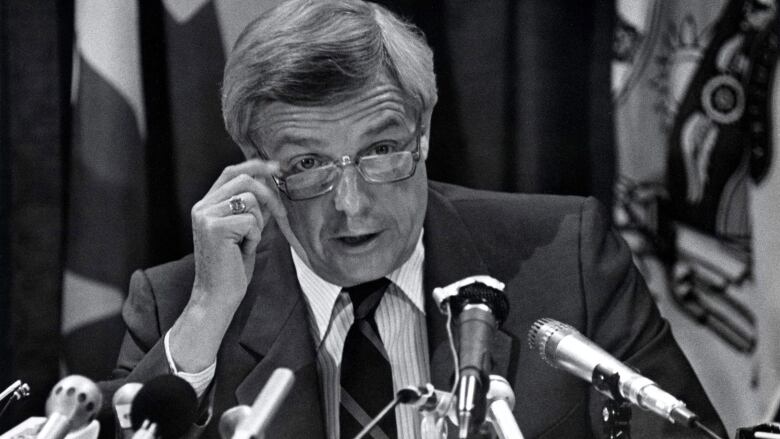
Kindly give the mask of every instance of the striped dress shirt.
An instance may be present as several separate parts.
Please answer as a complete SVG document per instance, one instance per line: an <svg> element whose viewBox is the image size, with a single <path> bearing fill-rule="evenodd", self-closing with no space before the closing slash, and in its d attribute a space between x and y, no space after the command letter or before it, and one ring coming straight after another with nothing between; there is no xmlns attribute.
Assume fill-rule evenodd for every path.
<svg viewBox="0 0 780 439"><path fill-rule="evenodd" d="M430 370L423 287L423 264L425 256L421 233L413 253L405 263L386 277L392 281L375 312L375 320L391 364L394 392L409 385L421 385L430 381ZM291 248L296 274L306 300L311 333L315 342L318 369L325 412L327 436L332 439L339 439L340 365L345 338L354 320L353 308L348 294L342 291L342 287L327 282L313 272ZM169 348L169 331L164 336L165 353L171 370L191 384L200 398L204 394L215 374L216 361L202 371L195 373L186 373L178 370ZM421 416L415 408L400 404L395 410L398 438L420 438L420 428Z"/></svg>
<svg viewBox="0 0 780 439"><path fill-rule="evenodd" d="M424 251L421 234L413 253L405 263L386 277L392 281L376 311L375 320L391 364L394 392L409 385L420 385L430 381L430 372L422 277L423 273ZM318 276L293 252L293 258L298 278L308 305L310 327L316 346L318 370L321 384L326 419L327 437L335 439L339 438L340 364L345 338L354 320L353 310L349 295L342 291L342 287L329 283ZM421 417L416 409L410 406L400 405L395 410L398 438L419 438Z"/></svg>

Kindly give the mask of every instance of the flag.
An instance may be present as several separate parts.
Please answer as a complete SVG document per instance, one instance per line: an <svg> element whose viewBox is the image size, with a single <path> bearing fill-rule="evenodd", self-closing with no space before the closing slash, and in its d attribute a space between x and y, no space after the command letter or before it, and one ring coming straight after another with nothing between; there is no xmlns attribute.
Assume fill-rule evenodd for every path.
<svg viewBox="0 0 780 439"><path fill-rule="evenodd" d="M780 283L772 262L780 250L780 230L777 226L778 211L777 134L771 133L780 115L775 96L779 89L775 80L778 45L776 3L746 0L694 1L687 0L657 1L617 0L617 18L613 65L613 98L618 152L615 219L632 249L664 316L670 320L676 339L688 356L729 431L771 419L777 403L780 378L780 326L778 322Z"/></svg>
<svg viewBox="0 0 780 439"><path fill-rule="evenodd" d="M244 159L223 128L220 110L220 85L225 56L248 21L279 0L252 1L170 0L164 1L76 0L75 5L75 35L72 92L72 142L69 165L65 270L63 280L62 332L64 340L64 371L106 380L115 363L124 328L120 313L132 271L182 257L192 250L189 210L206 192L224 167Z"/></svg>
<svg viewBox="0 0 780 439"><path fill-rule="evenodd" d="M78 0L75 4L75 26L74 75L72 95L73 114L72 145L69 167L69 189L66 244L66 265L63 281L62 328L67 371L104 379L110 370L111 358L116 356L123 326L119 314L130 272L143 264L146 253L147 219L145 164L146 119L144 110L137 3L123 0Z"/></svg>

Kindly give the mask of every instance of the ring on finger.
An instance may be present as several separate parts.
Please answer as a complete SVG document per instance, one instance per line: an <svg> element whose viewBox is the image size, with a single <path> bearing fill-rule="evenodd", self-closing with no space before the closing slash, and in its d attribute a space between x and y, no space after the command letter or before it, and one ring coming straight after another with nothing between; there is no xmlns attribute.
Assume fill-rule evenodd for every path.
<svg viewBox="0 0 780 439"><path fill-rule="evenodd" d="M241 214L246 212L247 206L244 200L239 196L234 196L229 199L229 205L231 214L236 215Z"/></svg>

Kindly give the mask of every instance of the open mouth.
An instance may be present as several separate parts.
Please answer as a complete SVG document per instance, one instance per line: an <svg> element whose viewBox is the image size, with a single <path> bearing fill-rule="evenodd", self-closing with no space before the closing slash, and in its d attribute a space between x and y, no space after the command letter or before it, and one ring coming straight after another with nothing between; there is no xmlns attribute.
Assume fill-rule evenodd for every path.
<svg viewBox="0 0 780 439"><path fill-rule="evenodd" d="M372 233L368 234L350 236L339 237L338 241L346 245L351 246L359 246L368 243L378 236L378 233Z"/></svg>

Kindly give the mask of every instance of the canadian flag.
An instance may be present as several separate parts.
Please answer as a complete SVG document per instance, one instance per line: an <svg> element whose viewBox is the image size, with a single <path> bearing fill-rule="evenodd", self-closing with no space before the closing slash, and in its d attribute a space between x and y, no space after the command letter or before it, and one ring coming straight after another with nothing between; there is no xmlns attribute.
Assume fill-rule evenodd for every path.
<svg viewBox="0 0 780 439"><path fill-rule="evenodd" d="M116 0L76 0L72 95L72 147L69 166L65 273L63 278L62 331L65 340L64 365L67 373L78 373L96 379L106 379L114 365L124 331L121 308L132 271L175 259L191 252L190 207L203 196L224 167L244 160L238 147L233 145L223 126L220 110L220 86L225 57L247 22L280 0L154 0L150 1Z"/></svg>

